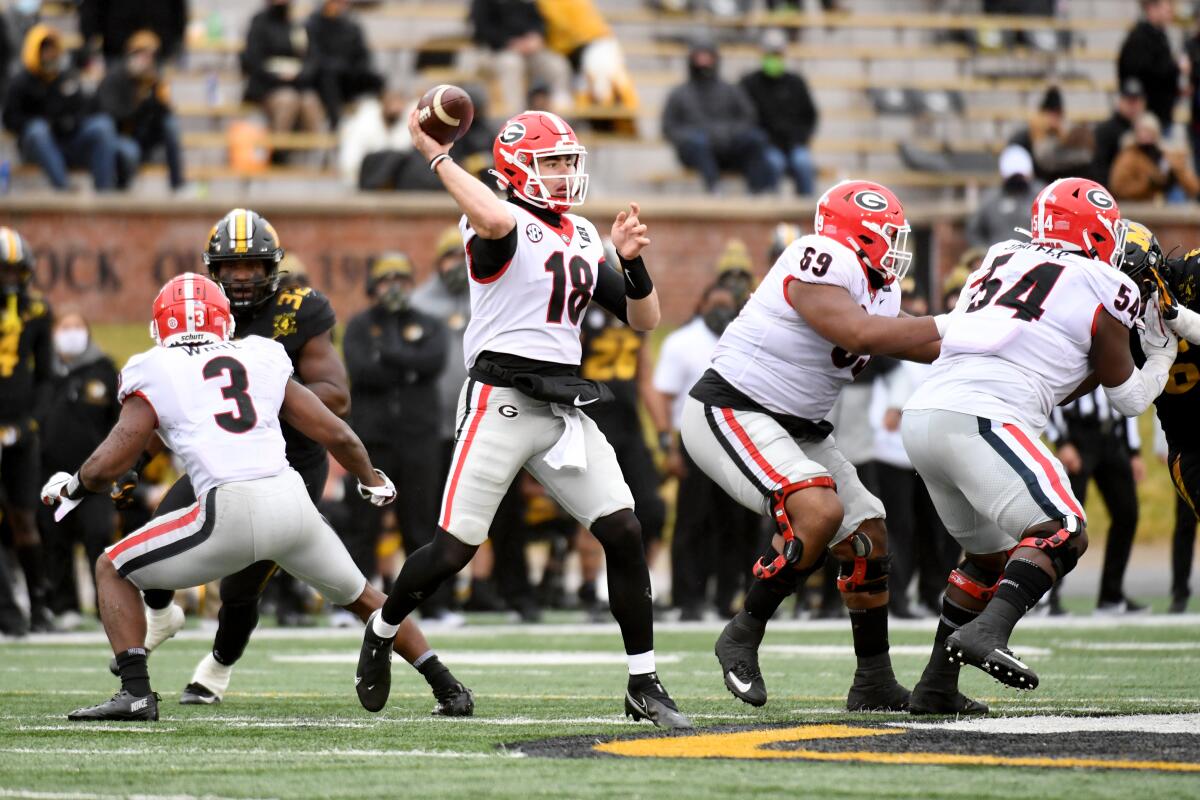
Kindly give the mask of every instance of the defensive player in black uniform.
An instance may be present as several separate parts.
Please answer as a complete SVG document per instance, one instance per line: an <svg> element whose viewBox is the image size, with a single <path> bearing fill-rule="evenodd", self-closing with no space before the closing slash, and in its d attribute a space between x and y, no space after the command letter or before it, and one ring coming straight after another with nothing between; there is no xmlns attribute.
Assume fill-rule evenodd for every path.
<svg viewBox="0 0 1200 800"><path fill-rule="evenodd" d="M235 319L235 339L256 334L282 343L292 360L297 378L337 414L346 416L350 403L346 370L333 345L332 330L337 319L327 298L308 286L280 291L278 266L284 255L277 232L265 218L250 209L233 209L211 229L203 258L213 279L221 284L228 296ZM234 663L240 658L259 619L258 599L277 565L264 560L220 581L222 604L212 652L201 661L179 700L185 704L211 704L219 701L227 688ZM438 659L414 622L397 637L394 650L420 671L433 690L437 703L434 713L449 716L465 716L473 713L473 696ZM315 503L319 499L328 473L328 457L323 447L282 422L289 464L301 475ZM158 509L160 514L190 505L196 498L186 476L173 486ZM171 592L146 592L146 604L153 609L168 608ZM385 596L368 587L368 591L381 607Z"/></svg>
<svg viewBox="0 0 1200 800"><path fill-rule="evenodd" d="M30 602L30 628L35 631L53 630L53 621L46 604L43 550L36 523L41 477L37 428L33 419L39 393L52 376L51 310L47 302L30 287L34 268L33 254L23 236L9 228L0 226L0 485L2 489L2 508L12 533L14 548L24 574Z"/></svg>

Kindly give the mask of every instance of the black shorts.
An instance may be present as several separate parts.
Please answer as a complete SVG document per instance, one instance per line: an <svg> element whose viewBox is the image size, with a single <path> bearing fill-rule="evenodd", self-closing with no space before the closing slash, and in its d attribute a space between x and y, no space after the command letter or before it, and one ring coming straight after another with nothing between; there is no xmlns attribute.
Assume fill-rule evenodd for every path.
<svg viewBox="0 0 1200 800"><path fill-rule="evenodd" d="M1168 455L1168 465L1174 486L1180 498L1184 500L1195 514L1200 505L1200 450L1178 450L1171 448Z"/></svg>
<svg viewBox="0 0 1200 800"><path fill-rule="evenodd" d="M0 445L0 484L3 488L4 500L14 508L32 511L36 510L40 502L41 474L39 443L37 432L26 425L15 443L7 446ZM3 430L7 426L0 425L0 435L11 434L9 430Z"/></svg>

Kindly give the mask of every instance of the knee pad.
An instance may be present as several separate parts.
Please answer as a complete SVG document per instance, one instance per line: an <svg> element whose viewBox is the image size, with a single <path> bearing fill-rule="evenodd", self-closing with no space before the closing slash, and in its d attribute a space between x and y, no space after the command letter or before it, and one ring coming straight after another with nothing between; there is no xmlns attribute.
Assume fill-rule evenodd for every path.
<svg viewBox="0 0 1200 800"><path fill-rule="evenodd" d="M970 561L966 561L950 573L948 582L972 597L985 603L993 597L998 587L1003 573L990 571Z"/></svg>
<svg viewBox="0 0 1200 800"><path fill-rule="evenodd" d="M1086 531L1085 522L1072 514L1063 518L1029 528L1019 543L1017 547L1030 547L1042 551L1049 558L1059 580L1074 569L1084 549L1083 538Z"/></svg>
<svg viewBox="0 0 1200 800"><path fill-rule="evenodd" d="M759 579L768 579L775 576L784 566L797 564L803 558L803 543L796 536L786 512L785 504L788 496L803 489L818 487L830 488L836 490L836 484L831 476L820 476L795 483L788 483L773 491L770 497L772 517L783 540L783 551L770 560L765 557L756 562L753 568L753 575Z"/></svg>

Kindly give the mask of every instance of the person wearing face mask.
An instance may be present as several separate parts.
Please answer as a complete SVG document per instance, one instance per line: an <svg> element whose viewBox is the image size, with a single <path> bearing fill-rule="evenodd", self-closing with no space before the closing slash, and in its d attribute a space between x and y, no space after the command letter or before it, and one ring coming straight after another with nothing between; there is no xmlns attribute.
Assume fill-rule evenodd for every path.
<svg viewBox="0 0 1200 800"><path fill-rule="evenodd" d="M384 85L384 77L372 68L372 57L361 26L348 15L349 2L345 0L323 0L306 21L306 29L316 57L316 88L331 124L336 127L344 105L351 103L361 96L381 93Z"/></svg>
<svg viewBox="0 0 1200 800"><path fill-rule="evenodd" d="M290 0L268 0L266 7L251 19L240 64L247 79L243 101L263 106L271 132L279 133L320 131L325 125L325 113L315 87L317 63L305 26L290 19Z"/></svg>
<svg viewBox="0 0 1200 800"><path fill-rule="evenodd" d="M719 78L719 53L715 44L704 42L693 46L688 55L688 80L671 91L664 106L662 118L662 134L672 144L681 163L699 172L708 193L716 192L722 169L740 172L745 178L750 192L755 194L774 190L780 175L767 156L769 140L757 121L757 112L750 98L742 88Z"/></svg>
<svg viewBox="0 0 1200 800"><path fill-rule="evenodd" d="M684 402L689 392L705 371L721 334L738 313L738 301L733 291L715 282L705 290L692 320L665 338L652 381L661 407L669 409L668 426L659 427L658 434L669 474L678 480L677 509L671 549L673 604L680 609L681 621L700 621L706 610L714 608L721 618L731 617L733 599L742 587L747 559L752 559L757 545L758 518L740 506L695 465L679 438ZM709 595L708 582L716 577L715 591Z"/></svg>
<svg viewBox="0 0 1200 800"><path fill-rule="evenodd" d="M382 468L395 478L401 497L395 508L406 555L411 553L431 540L441 500L441 474L437 467L443 460L441 432L443 417L437 382L445 367L449 338L446 325L436 317L414 309L412 301L415 284L414 266L406 253L392 252L375 257L368 272L367 293L374 303L347 324L344 347L351 388L352 425ZM447 617L452 587L449 583L424 601L420 607L425 618ZM356 528L373 543L379 536L383 514L377 514ZM368 576L374 572L374 564L360 566Z"/></svg>
<svg viewBox="0 0 1200 800"><path fill-rule="evenodd" d="M1026 226L1032 202L1042 187L1041 183L1034 180L1034 164L1029 152L1019 145L1009 145L1001 152L998 163L1002 184L989 190L981 198L978 208L967 221L966 232L969 247L989 248L994 243L1012 238L1013 229Z"/></svg>
<svg viewBox="0 0 1200 800"><path fill-rule="evenodd" d="M117 132L113 120L105 114L89 112L91 101L83 90L78 72L72 67L63 47L60 34L48 25L39 24L31 28L24 41L21 57L22 67L11 82L3 113L3 126L17 138L22 156L26 161L40 165L56 191L69 189L68 167L89 167L97 191L111 190L117 186Z"/></svg>
<svg viewBox="0 0 1200 800"><path fill-rule="evenodd" d="M716 283L732 292L739 310L746 303L755 287L755 280L749 251L742 239L730 238L726 243L716 265Z"/></svg>
<svg viewBox="0 0 1200 800"><path fill-rule="evenodd" d="M1169 202L1181 202L1188 198L1196 198L1200 191L1200 179L1192 169L1186 152L1172 148L1163 141L1158 118L1151 112L1146 112L1137 119L1132 130L1123 140L1123 146L1113 163L1108 185L1116 199L1123 201L1151 201L1165 199Z"/></svg>
<svg viewBox="0 0 1200 800"><path fill-rule="evenodd" d="M111 117L116 123L119 134L119 164L122 182L130 180L144 160L159 147L164 148L171 189L180 190L185 182L179 124L170 105L169 89L159 72L157 61L160 45L159 37L150 30L141 30L131 36L126 43L126 58L107 72L96 93L95 102L97 110Z"/></svg>
<svg viewBox="0 0 1200 800"><path fill-rule="evenodd" d="M776 171L789 174L793 180L798 194L809 197L813 194L816 168L808 145L819 122L819 113L804 78L800 74L787 70L785 56L787 37L780 29L769 29L764 33L762 45L763 52L760 69L743 77L740 84L754 104L760 121L770 141L766 152Z"/></svg>
<svg viewBox="0 0 1200 800"><path fill-rule="evenodd" d="M59 316L53 328L54 368L46 398L38 413L43 468L41 477L75 468L101 443L116 422L120 412L117 396L117 371L112 360L99 349L92 339L87 321L79 312L69 312ZM52 509L42 505L38 513L38 524L45 537L48 609L62 621L64 615L77 615L80 609L75 579L74 547L82 542L89 564L94 564L105 548L114 541L116 515L110 498L102 493L86 496L73 513L56 523Z"/></svg>

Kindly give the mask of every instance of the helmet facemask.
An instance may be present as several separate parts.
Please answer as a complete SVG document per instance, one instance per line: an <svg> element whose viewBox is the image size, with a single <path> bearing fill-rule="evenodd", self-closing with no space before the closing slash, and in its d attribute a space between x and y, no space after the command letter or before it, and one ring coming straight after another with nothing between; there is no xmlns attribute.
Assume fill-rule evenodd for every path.
<svg viewBox="0 0 1200 800"><path fill-rule="evenodd" d="M865 219L861 224L865 228L874 232L886 243L887 248L877 264L869 265L881 276L884 286L903 279L911 265L913 255L908 246L908 238L911 228L908 224L898 225L889 222L882 225ZM870 257L866 255L861 244L852 242L852 247L870 262Z"/></svg>
<svg viewBox="0 0 1200 800"><path fill-rule="evenodd" d="M521 188L512 183L504 176L493 170L500 182L500 189L510 188L514 194L532 205L559 213L563 213L572 207L580 205L586 200L589 177L585 169L586 149L578 143L559 145L551 149L527 150L518 150L512 153L504 152L504 156L508 163L526 175L525 186ZM547 157L575 156L574 171L560 175L542 175L540 162ZM566 181L565 197L554 197L547 188L547 181Z"/></svg>
<svg viewBox="0 0 1200 800"><path fill-rule="evenodd" d="M233 313L243 312L258 308L269 300L277 293L280 279L278 268L279 258L268 256L260 258L213 259L206 254L204 259L208 267L211 278L220 286L229 300ZM255 262L262 265L264 272L263 277L246 280L235 280L222 276L222 271L238 263L247 261Z"/></svg>

